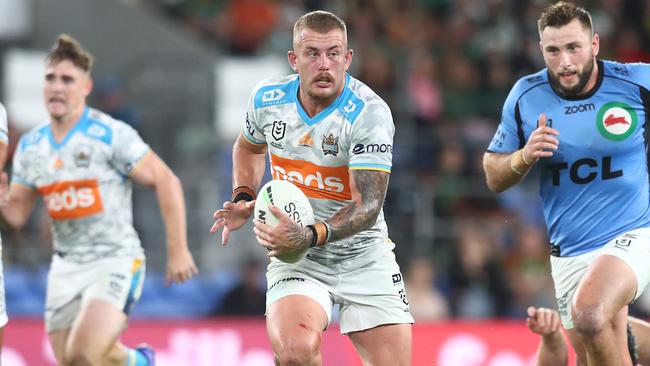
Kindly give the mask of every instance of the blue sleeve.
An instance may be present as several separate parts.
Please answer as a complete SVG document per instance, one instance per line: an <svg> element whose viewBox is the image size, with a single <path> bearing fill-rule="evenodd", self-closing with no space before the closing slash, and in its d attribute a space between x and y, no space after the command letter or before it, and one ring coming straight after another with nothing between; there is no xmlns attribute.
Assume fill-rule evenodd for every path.
<svg viewBox="0 0 650 366"><path fill-rule="evenodd" d="M644 88L650 90L650 64L644 63L631 63L627 65L629 71L629 78L631 81L640 85Z"/></svg>
<svg viewBox="0 0 650 366"><path fill-rule="evenodd" d="M512 89L507 98L504 104L502 112L500 124L487 149L489 152L504 153L509 153L519 149L519 140L516 116L516 111L518 100L520 96L520 88L518 82Z"/></svg>

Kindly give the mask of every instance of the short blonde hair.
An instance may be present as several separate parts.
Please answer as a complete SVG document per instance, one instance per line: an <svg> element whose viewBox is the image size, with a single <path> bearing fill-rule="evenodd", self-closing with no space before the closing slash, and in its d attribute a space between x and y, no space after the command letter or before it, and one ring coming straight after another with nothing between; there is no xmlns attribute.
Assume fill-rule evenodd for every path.
<svg viewBox="0 0 650 366"><path fill-rule="evenodd" d="M49 64L56 64L62 61L69 60L78 68L87 73L90 73L93 65L93 56L81 47L80 43L72 37L66 34L63 34L59 36L47 55L46 59Z"/></svg>
<svg viewBox="0 0 650 366"><path fill-rule="evenodd" d="M293 42L296 43L300 33L303 29L310 29L319 33L324 34L329 32L334 29L340 29L343 33L347 43L347 30L345 22L335 15L333 13L321 10L317 10L303 15L295 22L293 29Z"/></svg>

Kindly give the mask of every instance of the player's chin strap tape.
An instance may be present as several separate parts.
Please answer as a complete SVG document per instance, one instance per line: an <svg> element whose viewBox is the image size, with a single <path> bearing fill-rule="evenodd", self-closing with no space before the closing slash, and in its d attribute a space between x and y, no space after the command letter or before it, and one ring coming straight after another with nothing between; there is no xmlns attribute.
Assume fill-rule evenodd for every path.
<svg viewBox="0 0 650 366"><path fill-rule="evenodd" d="M245 186L239 186L233 190L231 202L236 203L243 200L248 202L252 201L256 198L256 194L254 190L252 188Z"/></svg>
<svg viewBox="0 0 650 366"><path fill-rule="evenodd" d="M307 225L307 228L311 230L312 234L312 240L310 244L310 248L316 246L321 246L325 244L329 240L331 231L329 225L325 222L318 222L312 225Z"/></svg>

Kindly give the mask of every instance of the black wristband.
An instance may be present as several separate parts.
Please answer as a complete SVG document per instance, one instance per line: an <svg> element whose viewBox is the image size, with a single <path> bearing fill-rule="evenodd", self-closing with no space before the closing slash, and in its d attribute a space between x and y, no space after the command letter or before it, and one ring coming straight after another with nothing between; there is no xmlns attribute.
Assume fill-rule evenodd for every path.
<svg viewBox="0 0 650 366"><path fill-rule="evenodd" d="M243 200L248 202L253 201L254 198L248 193L246 192L240 192L236 194L232 200L233 203L236 203Z"/></svg>
<svg viewBox="0 0 650 366"><path fill-rule="evenodd" d="M309 246L310 248L315 247L318 239L316 228L313 226L315 225L307 225L306 227L311 230L312 234L312 238L311 242Z"/></svg>

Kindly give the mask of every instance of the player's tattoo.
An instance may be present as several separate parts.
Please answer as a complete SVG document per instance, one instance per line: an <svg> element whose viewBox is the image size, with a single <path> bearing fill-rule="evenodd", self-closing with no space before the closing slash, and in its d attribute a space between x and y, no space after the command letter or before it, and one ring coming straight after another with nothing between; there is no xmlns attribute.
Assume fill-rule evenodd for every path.
<svg viewBox="0 0 650 366"><path fill-rule="evenodd" d="M361 198L359 202L355 201L350 204L345 206L335 213L333 217L326 221L331 225L330 241L333 241L348 237L364 230L370 229L376 221L384 201L389 179L389 174L384 172L368 170L355 170L351 172L350 178L360 194Z"/></svg>

